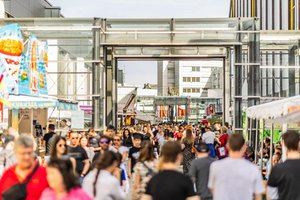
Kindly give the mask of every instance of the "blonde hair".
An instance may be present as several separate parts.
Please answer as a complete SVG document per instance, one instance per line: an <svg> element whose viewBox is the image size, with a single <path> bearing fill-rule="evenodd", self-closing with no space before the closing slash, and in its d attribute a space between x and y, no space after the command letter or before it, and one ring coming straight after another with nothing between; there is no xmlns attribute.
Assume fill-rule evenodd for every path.
<svg viewBox="0 0 300 200"><path fill-rule="evenodd" d="M228 131L227 127L223 126L220 128L221 133L227 133L227 129Z"/></svg>

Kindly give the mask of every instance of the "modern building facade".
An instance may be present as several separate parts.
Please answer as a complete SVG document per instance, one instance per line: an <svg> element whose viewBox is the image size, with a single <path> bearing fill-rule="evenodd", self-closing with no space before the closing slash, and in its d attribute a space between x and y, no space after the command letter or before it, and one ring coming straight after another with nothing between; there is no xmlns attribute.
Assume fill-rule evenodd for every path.
<svg viewBox="0 0 300 200"><path fill-rule="evenodd" d="M268 36L262 39L270 42L274 41L274 49L265 48L264 44L260 44L260 54L261 92L262 100L270 101L270 97L274 97L278 98L294 96L300 94L299 55L299 46L300 42L294 44L294 40L300 41L300 38L284 37L285 42L280 46L276 46L277 39L283 37L283 31L290 31L292 32L300 29L300 2L297 0L231 0L230 17L259 17L259 24L261 32L278 31L276 36ZM245 52L243 55L244 59L248 56Z"/></svg>
<svg viewBox="0 0 300 200"><path fill-rule="evenodd" d="M158 96L179 96L202 97L209 97L208 94L213 90L218 90L222 89L222 78L223 78L221 74L223 66L223 62L222 59L211 59L207 60L204 59L196 61L158 61L158 69L157 73L158 81Z"/></svg>
<svg viewBox="0 0 300 200"><path fill-rule="evenodd" d="M195 122L202 118L206 113L206 108L210 105L214 105L216 109L216 112L222 112L223 80L222 72L223 72L223 59L202 59L195 61L191 60L189 61L185 60L177 61L158 61L158 96L177 96L188 97L191 99L190 103L190 107L189 119L191 122Z"/></svg>
<svg viewBox="0 0 300 200"><path fill-rule="evenodd" d="M230 0L231 4L230 9L230 17L258 17L260 20L260 30L300 30L300 2L297 0Z"/></svg>
<svg viewBox="0 0 300 200"><path fill-rule="evenodd" d="M30 17L38 17L42 18L47 17L62 17L61 13L60 12L60 7L56 7L52 5L49 1L45 0L1 0L0 3L4 5L4 8L6 17L11 17L16 18L25 17L29 18Z"/></svg>

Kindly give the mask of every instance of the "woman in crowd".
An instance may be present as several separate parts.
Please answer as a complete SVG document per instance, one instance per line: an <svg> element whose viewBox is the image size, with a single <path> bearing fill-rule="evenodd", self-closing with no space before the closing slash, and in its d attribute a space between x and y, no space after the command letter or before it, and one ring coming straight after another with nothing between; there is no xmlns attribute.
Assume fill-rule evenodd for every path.
<svg viewBox="0 0 300 200"><path fill-rule="evenodd" d="M145 189L147 184L154 174L156 173L157 163L155 159L153 145L147 142L143 142L142 145L139 158L137 163L134 168L132 190L132 200L139 200L145 192Z"/></svg>
<svg viewBox="0 0 300 200"><path fill-rule="evenodd" d="M193 134L191 129L187 129L186 132L185 136L182 140L182 144L183 158L183 170L184 174L188 174L191 164L195 157L193 152L194 138Z"/></svg>
<svg viewBox="0 0 300 200"><path fill-rule="evenodd" d="M67 154L67 142L65 138L61 136L52 136L54 137L52 141L50 142L52 142L50 150L50 162L53 159L59 159L64 157L69 159L72 164L74 171L76 168L76 162L74 158L72 157L68 157Z"/></svg>
<svg viewBox="0 0 300 200"><path fill-rule="evenodd" d="M92 161L92 160L95 154L94 149L94 148L89 146L88 141L89 140L85 137L81 137L79 141L80 145L86 152L91 163Z"/></svg>
<svg viewBox="0 0 300 200"><path fill-rule="evenodd" d="M86 200L90 200L92 199L85 191L80 188L80 183L79 185L78 179L73 172L72 165L71 161L68 159L51 159L47 166L46 171L47 169L47 180L49 184L49 188L45 189L42 194L40 198L40 200L70 200L75 199Z"/></svg>
<svg viewBox="0 0 300 200"><path fill-rule="evenodd" d="M228 153L227 154L226 144L229 137L229 135L227 133L227 128L224 126L223 125L220 129L220 136L218 137L216 137L216 141L218 146L217 149L217 154L219 159L223 159L223 158L227 157Z"/></svg>
<svg viewBox="0 0 300 200"><path fill-rule="evenodd" d="M133 143L132 142L132 137L130 132L129 129L124 129L123 134L123 145L129 148L132 147Z"/></svg>
<svg viewBox="0 0 300 200"><path fill-rule="evenodd" d="M86 192L92 197L96 200L123 200L126 196L121 187L119 181L113 174L117 173L116 170L119 172L118 168L118 158L117 154L111 151L106 151L101 154L100 158L95 162L95 167L85 178L83 182L83 187Z"/></svg>
<svg viewBox="0 0 300 200"><path fill-rule="evenodd" d="M159 133L156 135L156 140L158 144L160 150L161 148L165 142L165 133L163 129L161 129L157 132Z"/></svg>

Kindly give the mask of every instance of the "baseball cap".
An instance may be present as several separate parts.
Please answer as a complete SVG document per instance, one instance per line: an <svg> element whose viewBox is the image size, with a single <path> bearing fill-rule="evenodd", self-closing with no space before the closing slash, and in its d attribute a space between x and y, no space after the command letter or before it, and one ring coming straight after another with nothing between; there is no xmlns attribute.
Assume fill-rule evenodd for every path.
<svg viewBox="0 0 300 200"><path fill-rule="evenodd" d="M200 142L202 143L199 143L196 147L197 152L201 153L205 153L209 152L209 147L206 143Z"/></svg>

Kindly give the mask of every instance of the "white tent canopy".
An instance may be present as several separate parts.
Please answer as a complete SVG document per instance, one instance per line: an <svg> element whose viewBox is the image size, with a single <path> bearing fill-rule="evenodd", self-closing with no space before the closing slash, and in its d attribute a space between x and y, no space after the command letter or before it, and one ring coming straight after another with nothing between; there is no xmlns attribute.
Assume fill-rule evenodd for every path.
<svg viewBox="0 0 300 200"><path fill-rule="evenodd" d="M286 115L276 118L270 121L273 123L280 124L296 123L300 122L300 111L298 111L296 112L290 113Z"/></svg>
<svg viewBox="0 0 300 200"><path fill-rule="evenodd" d="M248 117L254 119L272 119L281 118L285 115L292 115L288 113L288 108L291 106L300 106L300 95L292 97L291 97L275 101L250 107L246 109L247 118Z"/></svg>

